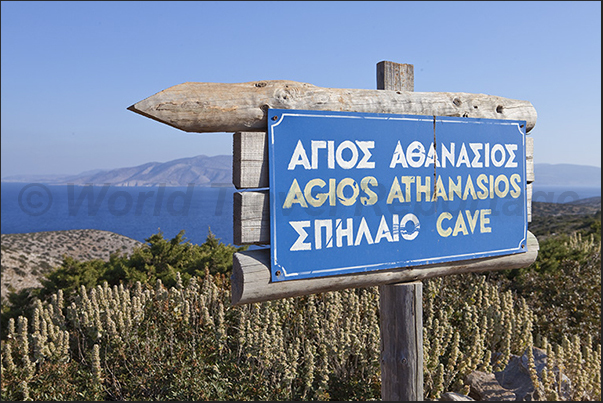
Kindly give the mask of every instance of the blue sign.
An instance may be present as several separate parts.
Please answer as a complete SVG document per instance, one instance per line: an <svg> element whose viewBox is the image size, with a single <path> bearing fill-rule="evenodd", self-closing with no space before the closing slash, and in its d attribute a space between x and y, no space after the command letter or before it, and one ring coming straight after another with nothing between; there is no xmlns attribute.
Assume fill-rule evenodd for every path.
<svg viewBox="0 0 603 403"><path fill-rule="evenodd" d="M312 278L520 253L527 251L527 209L526 188L525 121L407 115L270 109L268 115L270 196L271 259L272 281Z"/></svg>

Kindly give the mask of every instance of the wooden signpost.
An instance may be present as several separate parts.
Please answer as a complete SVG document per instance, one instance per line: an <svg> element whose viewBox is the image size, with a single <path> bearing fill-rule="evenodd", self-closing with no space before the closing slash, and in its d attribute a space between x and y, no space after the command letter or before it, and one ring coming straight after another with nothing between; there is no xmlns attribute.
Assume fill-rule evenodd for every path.
<svg viewBox="0 0 603 403"><path fill-rule="evenodd" d="M423 370L423 328L422 281L413 281L393 284L379 285L381 362L381 392L382 400L391 401L422 401L424 393L423 385L424 381ZM408 91L414 91L414 65L400 64L384 61L377 64L377 88L385 90Z"/></svg>
<svg viewBox="0 0 603 403"><path fill-rule="evenodd" d="M387 400L422 400L422 279L455 274L527 267L537 258L538 241L526 228L531 218L531 183L533 179L533 141L526 135L536 124L536 111L529 102L481 94L414 92L413 66L381 61L377 66L377 90L323 88L291 81L262 81L234 84L206 83L187 83L171 87L129 107L131 111L188 132L233 132L233 185L243 191L233 194L233 244L263 245L267 248L237 253L233 255L232 304L237 305L358 287L380 286L382 353L382 397ZM348 269L344 254L335 255L334 232L339 230L336 246L341 247L343 236L347 237L347 246L358 246L362 257L367 243L358 235L355 245L351 244L353 220L349 217L347 230L331 225L341 225L342 218L316 220L317 228L311 234L306 230L312 221L303 214L317 214L317 210L306 209L306 198L315 207L328 199L335 208L338 198L350 206L352 197L344 195L345 187L357 192L357 184L350 178L336 191L337 176L324 180L320 176L342 175L360 160L357 152L363 152L363 163L355 167L374 169L376 163L369 159L392 130L407 131L405 120L418 122L433 119L432 165L434 193L442 196L436 182L440 161L438 132L462 146L474 150L472 162L460 152L457 165L449 168L449 181L462 176L452 169L460 166L463 158L467 168L476 168L474 178L481 172L481 189L493 199L499 195L503 200L513 190L520 207L520 220L497 221L499 227L507 226L520 239L513 250L496 245L480 247L467 253L437 255L437 246L410 251L419 257L427 249L425 257L420 264L404 263L404 250L386 265L374 264L374 270ZM516 127L511 132L492 131L509 137L491 144L485 140L454 140L455 132L448 129L458 123L466 123L466 129L481 124ZM367 138L343 141L341 149L335 149L335 137L316 134L326 130L346 130L351 133L356 126L341 126L342 118L363 120ZM384 215L377 236L385 239L377 256L390 254L386 245L405 233L399 216L394 214L388 228ZM469 234L465 223L453 225L452 215L439 212L438 225L449 222L447 229L438 228L445 248L455 244L447 238L451 231ZM490 210L483 209L482 217L467 210L459 211L459 217L466 213L472 233L478 224L484 232L491 232L488 227ZM406 151L407 158L425 160L427 145L415 145L419 150ZM296 187L301 179L314 168L318 178L309 181L304 192ZM488 168L491 160L499 168L505 155L509 157L505 166L514 171L479 171ZM387 131L379 139L371 138L371 120ZM301 271L296 256L316 263L316 269ZM392 185L389 200L403 200L402 191ZM280 257L294 253L284 266L277 264L277 245ZM313 190L326 186L330 182L330 190L318 197ZM329 258L332 275L318 266ZM328 163L318 163L319 150L329 157ZM308 158L303 143L317 154ZM298 271L300 280L283 274ZM366 195L371 195L367 189L373 178L363 184ZM315 252L307 236L315 236ZM466 194L477 194L472 183ZM419 230L418 218L414 216L415 232ZM329 238L322 244L322 229ZM458 170L471 182L471 174ZM428 188L420 184L425 194L431 194ZM372 239L363 218L367 238ZM440 207L435 196L434 211ZM403 154L397 161L406 164ZM313 124L311 135L305 128ZM299 218L287 220L289 213ZM378 167L385 158L379 157Z"/></svg>

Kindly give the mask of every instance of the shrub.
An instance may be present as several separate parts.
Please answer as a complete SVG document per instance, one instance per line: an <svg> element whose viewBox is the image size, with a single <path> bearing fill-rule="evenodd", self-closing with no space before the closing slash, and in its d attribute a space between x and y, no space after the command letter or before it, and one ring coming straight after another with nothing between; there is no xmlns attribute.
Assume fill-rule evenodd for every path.
<svg viewBox="0 0 603 403"><path fill-rule="evenodd" d="M380 398L378 291L376 287L340 291L235 307L230 305L229 281L225 276L207 272L203 278L193 277L186 286L178 273L175 286L167 289L159 279L153 288L139 282L132 288L105 283L91 288L82 287L70 302L64 303L61 290L46 303L36 301L33 316L29 319L9 320L8 338L2 343L2 398L10 400L166 400L369 400ZM510 354L520 354L533 345L532 328L534 315L523 299L486 282L483 276L463 275L430 280L425 283L424 365L426 399L438 398L443 391L465 392L462 378L473 370L493 371L504 368ZM591 339L581 340L577 335L560 346L545 342L542 347L550 349L553 362L577 385L572 398L600 399L600 344L594 346ZM554 382L549 380L549 390L554 390Z"/></svg>

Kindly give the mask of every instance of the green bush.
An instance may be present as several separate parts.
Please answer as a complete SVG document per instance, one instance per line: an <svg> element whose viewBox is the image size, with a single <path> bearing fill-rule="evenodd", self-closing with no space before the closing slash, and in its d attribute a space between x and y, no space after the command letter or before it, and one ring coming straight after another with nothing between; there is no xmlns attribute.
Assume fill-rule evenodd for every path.
<svg viewBox="0 0 603 403"><path fill-rule="evenodd" d="M180 273L181 277L185 282L194 276L203 277L205 268L209 268L212 274L227 273L232 269L232 253L247 249L223 244L209 231L206 241L199 246L186 241L184 237L184 231L180 231L172 240L165 240L161 232L157 233L146 239L146 244L142 247L135 248L130 258L117 253L111 254L109 262L94 260L82 262L66 257L61 267L48 275L43 282L43 287L40 291L40 296L45 297L61 289L68 292L78 289L81 285L92 287L106 281L109 285L132 284L138 281L153 284L159 279L168 287L175 285L177 273Z"/></svg>

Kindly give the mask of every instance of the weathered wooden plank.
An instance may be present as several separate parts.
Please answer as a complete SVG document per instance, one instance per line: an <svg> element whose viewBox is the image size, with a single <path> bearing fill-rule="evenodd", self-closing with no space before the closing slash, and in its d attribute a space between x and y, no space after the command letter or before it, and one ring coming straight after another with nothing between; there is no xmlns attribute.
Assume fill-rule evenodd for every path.
<svg viewBox="0 0 603 403"><path fill-rule="evenodd" d="M241 83L203 83L189 82L173 86L132 105L129 110L187 132L217 132L264 131L268 128L266 118L268 108L317 110L443 116L472 117L481 118L525 120L527 132L535 126L537 115L531 102L483 94L434 92L418 92L383 90L325 88L305 83L283 80L269 80Z"/></svg>
<svg viewBox="0 0 603 403"><path fill-rule="evenodd" d="M259 245L266 244L270 244L270 217L269 194L268 190L260 191L247 191L234 193L233 198L233 242L238 245L251 244L255 244Z"/></svg>
<svg viewBox="0 0 603 403"><path fill-rule="evenodd" d="M266 132L236 132L233 136L233 184L237 189L256 188L269 187L268 160L268 149Z"/></svg>
<svg viewBox="0 0 603 403"><path fill-rule="evenodd" d="M534 152L534 138L530 136L526 136L526 183L530 183L534 181L534 158L533 160Z"/></svg>
<svg viewBox="0 0 603 403"><path fill-rule="evenodd" d="M383 285L379 287L379 308L381 343L381 396L383 401L423 401L423 327L422 284L419 280L413 282Z"/></svg>
<svg viewBox="0 0 603 403"><path fill-rule="evenodd" d="M245 132L243 133L235 134L234 140L233 157L233 180L234 184L237 189L255 188L269 188L267 138L265 132ZM533 155L534 149L532 136L526 136L526 182L531 183L534 179L534 170ZM242 149L243 141L245 149Z"/></svg>
<svg viewBox="0 0 603 403"><path fill-rule="evenodd" d="M423 401L423 330L422 287L421 281L383 285L379 286L380 304L381 365L381 399L387 401ZM409 64L402 64L384 61L377 64L377 88L387 90L414 91L414 66Z"/></svg>
<svg viewBox="0 0 603 403"><path fill-rule="evenodd" d="M526 180L527 184L526 187L527 209L527 222L532 222L532 193L534 178L534 162L533 157L534 145L532 137L526 137Z"/></svg>
<svg viewBox="0 0 603 403"><path fill-rule="evenodd" d="M377 64L377 89L380 90L408 91L414 91L414 65L410 64L404 64L382 61Z"/></svg>
<svg viewBox="0 0 603 403"><path fill-rule="evenodd" d="M233 272L231 277L233 305L237 305L271 300L351 288L373 286L420 280L429 278L454 274L523 268L528 266L534 262L537 256L539 247L537 239L532 233L528 232L527 252L510 255L420 266L329 277L320 277L311 279L271 282L270 267L270 254L269 249L262 249L235 253L233 257Z"/></svg>
<svg viewBox="0 0 603 403"><path fill-rule="evenodd" d="M527 221L530 222L532 221L532 197L533 187L532 183L528 183L526 187L527 207Z"/></svg>
<svg viewBox="0 0 603 403"><path fill-rule="evenodd" d="M251 244L256 244L261 245L270 243L270 216L269 195L267 190L265 191L256 191L238 192L233 194L233 243L238 245Z"/></svg>

